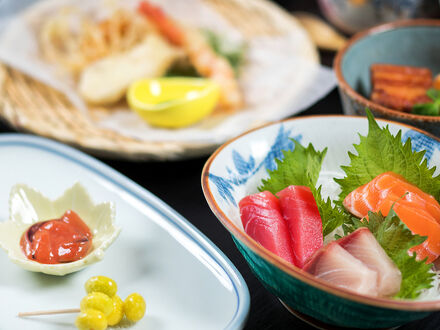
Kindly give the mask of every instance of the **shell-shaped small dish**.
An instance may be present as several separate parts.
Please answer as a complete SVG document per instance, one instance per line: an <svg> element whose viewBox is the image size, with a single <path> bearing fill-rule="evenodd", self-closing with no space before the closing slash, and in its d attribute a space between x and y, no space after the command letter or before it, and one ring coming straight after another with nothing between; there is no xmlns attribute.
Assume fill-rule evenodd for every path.
<svg viewBox="0 0 440 330"><path fill-rule="evenodd" d="M115 225L115 210L113 202L106 202L98 204L94 204L86 189L80 183L76 183L65 191L58 199L51 200L38 191L23 184L18 184L12 187L9 199L9 220L0 223L0 246L5 250L12 261L26 270L60 276L77 271L103 259L105 250L111 245L118 236L121 229ZM41 221L61 218L66 210L73 210L89 227L93 235L93 243L91 251L83 258L74 262L55 264L44 264L30 260L26 257L20 245L21 235L33 224Z"/></svg>

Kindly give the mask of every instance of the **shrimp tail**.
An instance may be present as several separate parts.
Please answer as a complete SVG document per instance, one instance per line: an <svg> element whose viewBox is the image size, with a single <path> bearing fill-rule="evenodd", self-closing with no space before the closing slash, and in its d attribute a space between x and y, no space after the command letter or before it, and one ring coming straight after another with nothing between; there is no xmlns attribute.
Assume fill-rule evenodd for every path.
<svg viewBox="0 0 440 330"><path fill-rule="evenodd" d="M153 22L158 29L161 34L172 44L176 46L183 46L184 42L184 35L180 26L159 7L154 5L148 1L141 1L138 7L138 12L142 14L147 18Z"/></svg>
<svg viewBox="0 0 440 330"><path fill-rule="evenodd" d="M244 100L236 79L234 70L226 59L215 52L211 45L210 46L200 31L181 25L168 15L160 8L152 4L146 0L139 4L138 11L148 19L158 30L160 34L172 44L182 48L188 57L189 61L198 73L202 76L211 79L220 85L221 93L219 102L221 109L233 110L243 106Z"/></svg>

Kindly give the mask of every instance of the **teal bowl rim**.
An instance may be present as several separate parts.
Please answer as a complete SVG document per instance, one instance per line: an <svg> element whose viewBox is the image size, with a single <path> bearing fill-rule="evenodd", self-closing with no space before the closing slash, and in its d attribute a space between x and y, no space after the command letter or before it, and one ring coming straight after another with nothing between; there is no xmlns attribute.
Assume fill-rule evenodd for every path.
<svg viewBox="0 0 440 330"><path fill-rule="evenodd" d="M440 29L440 19L410 19L406 20L401 20L389 23L382 24L362 31L350 38L344 47L338 51L333 62L333 66L338 83L338 87L346 94L364 107L371 108L382 115L389 116L403 120L411 120L421 122L440 123L440 116L435 116L417 115L392 109L381 105L368 99L353 89L346 81L342 73L342 62L347 51L362 39L385 32L401 28L425 26L432 27L436 27Z"/></svg>
<svg viewBox="0 0 440 330"><path fill-rule="evenodd" d="M366 117L360 116L338 115L312 115L287 119L269 123L247 131L228 141L219 147L209 158L205 164L202 171L201 180L202 189L206 200L211 210L224 227L236 238L254 253L269 263L285 272L296 279L330 294L352 301L376 307L407 311L440 311L440 299L432 301L421 301L401 300L386 298L369 296L356 293L343 288L337 287L314 276L291 264L262 246L253 239L234 223L221 209L216 202L209 183L209 178L210 168L214 160L221 151L227 146L244 136L267 127L287 122L317 118L363 118L366 122ZM440 138L413 126L390 120L382 119L377 119L377 121L394 124L417 131L439 142L440 144Z"/></svg>

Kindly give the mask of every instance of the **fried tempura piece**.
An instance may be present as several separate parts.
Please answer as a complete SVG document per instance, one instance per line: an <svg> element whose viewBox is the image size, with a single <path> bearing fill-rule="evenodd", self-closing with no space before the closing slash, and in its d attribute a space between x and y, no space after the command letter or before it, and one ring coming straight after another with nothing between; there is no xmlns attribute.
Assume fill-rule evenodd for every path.
<svg viewBox="0 0 440 330"><path fill-rule="evenodd" d="M106 56L113 55L126 51L136 45L144 39L146 35L154 30L153 26L142 16L136 12L118 9L109 17L99 22L95 22L82 14L75 11L63 11L54 15L47 20L42 27L40 33L40 48L45 58L49 61L58 65L63 69L75 75L79 74L89 64ZM80 23L79 31L73 28L74 23Z"/></svg>
<svg viewBox="0 0 440 330"><path fill-rule="evenodd" d="M182 55L181 51L172 46L160 36L154 33L150 33L141 43L126 52L115 55L109 56L95 62L84 69L80 77L79 86L79 94L89 103L100 105L106 105L116 102L122 98L130 84L137 79L158 77L163 75L177 58Z"/></svg>
<svg viewBox="0 0 440 330"><path fill-rule="evenodd" d="M244 103L244 98L235 75L233 68L225 58L217 54L208 43L200 31L184 26L165 13L162 9L147 1L143 1L139 3L138 11L147 17L158 29L161 34L171 43L184 49L190 62L201 76L211 79L219 85L221 91L219 103L221 110L233 111L242 107Z"/></svg>
<svg viewBox="0 0 440 330"><path fill-rule="evenodd" d="M410 112L415 104L430 102L429 98L426 94L427 90L432 87L432 75L430 70L426 68L385 64L375 64L371 66L371 75L372 89L371 98L373 101L390 108L401 111Z"/></svg>

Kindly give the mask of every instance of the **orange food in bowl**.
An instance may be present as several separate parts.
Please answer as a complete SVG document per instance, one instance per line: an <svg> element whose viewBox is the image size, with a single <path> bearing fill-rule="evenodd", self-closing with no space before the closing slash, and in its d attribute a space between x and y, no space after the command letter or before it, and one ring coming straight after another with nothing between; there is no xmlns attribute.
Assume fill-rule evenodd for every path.
<svg viewBox="0 0 440 330"><path fill-rule="evenodd" d="M430 102L430 98L426 94L427 90L432 87L432 72L427 68L406 66L386 64L372 64L371 69L372 92L371 97L373 101L390 108L407 112L411 112L412 108L415 104Z"/></svg>
<svg viewBox="0 0 440 330"><path fill-rule="evenodd" d="M440 74L438 74L435 78L433 84L433 88L438 89L436 90L440 90Z"/></svg>

